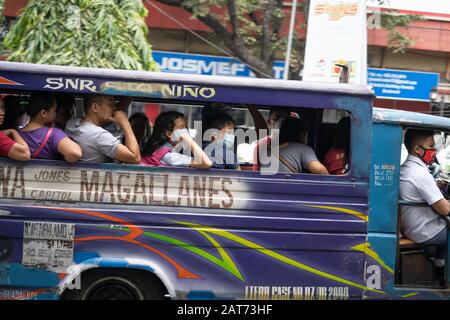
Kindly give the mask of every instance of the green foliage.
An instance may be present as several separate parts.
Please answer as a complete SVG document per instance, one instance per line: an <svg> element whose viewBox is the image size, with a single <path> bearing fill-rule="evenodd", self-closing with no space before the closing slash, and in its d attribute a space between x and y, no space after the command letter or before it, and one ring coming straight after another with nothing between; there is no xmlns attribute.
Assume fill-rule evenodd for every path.
<svg viewBox="0 0 450 320"><path fill-rule="evenodd" d="M4 25L3 24L5 21L4 10L5 0L0 0L0 25Z"/></svg>
<svg viewBox="0 0 450 320"><path fill-rule="evenodd" d="M138 70L156 70L157 66L152 57L152 51L148 39L148 29L145 22L147 11L140 0L31 0L25 8L17 21L4 40L5 46L13 51L8 60L13 61L60 65Z"/></svg>
<svg viewBox="0 0 450 320"><path fill-rule="evenodd" d="M243 40L245 45L256 55L261 55L260 46L262 39L263 30L262 25L262 16L269 6L275 0L235 0L236 14L239 26L239 29L236 34ZM193 18L204 17L209 15L217 19L223 25L230 25L230 14L227 8L227 0L183 0L182 7L190 9L193 13ZM282 21L284 17L284 12L279 8L275 7L272 12L272 21ZM283 41L275 31L272 40L272 45L275 47L279 46L279 41ZM216 8L220 8L224 9L225 14L219 15L214 13ZM220 37L216 39L220 42Z"/></svg>
<svg viewBox="0 0 450 320"><path fill-rule="evenodd" d="M388 31L388 47L392 52L397 53L404 53L415 43L414 39L410 38L405 34L400 31L400 28L408 27L411 23L416 21L420 21L424 19L422 16L416 15L399 14L396 10L391 10L381 16L381 23L383 28Z"/></svg>
<svg viewBox="0 0 450 320"><path fill-rule="evenodd" d="M6 22L6 19L4 15L4 10L5 0L0 0L0 29L1 27L2 29ZM2 43L0 41L0 55L3 55L4 51L4 47Z"/></svg>

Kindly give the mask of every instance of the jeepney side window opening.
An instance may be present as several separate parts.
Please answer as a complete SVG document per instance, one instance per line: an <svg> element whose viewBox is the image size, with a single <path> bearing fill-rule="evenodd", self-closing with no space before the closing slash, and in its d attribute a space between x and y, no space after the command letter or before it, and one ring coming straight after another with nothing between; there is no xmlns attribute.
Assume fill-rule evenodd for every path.
<svg viewBox="0 0 450 320"><path fill-rule="evenodd" d="M333 146L337 131L338 124L341 119L351 116L349 112L341 110L329 110L306 108L290 108L291 116L298 117L308 123L308 144L315 152L318 159L322 164L327 153ZM129 107L127 111L129 116L137 112L143 112L147 114L152 125L155 119L159 113L167 111L177 111L184 114L187 124L188 129L192 137L198 141L202 140L199 124L202 124L202 111L206 104L181 103L177 102L157 102L147 99L143 100L135 99ZM248 133L256 130L253 118L246 105L216 104L210 104L214 107L223 108L231 115L235 122L235 130L240 130L244 132L245 140L238 144L235 149L238 159L239 169L251 171L253 166L254 159L254 149L258 141L258 134L254 135ZM74 115L79 117L84 116L82 102L82 97L77 97ZM269 118L270 108L262 106L258 106L258 111L266 121ZM120 136L121 134L116 125L112 124L104 128L111 132L116 136ZM348 160L348 168L345 174L341 174L341 176L347 175L350 170L351 158L351 149L347 150ZM308 172L303 172L299 174L308 174ZM346 133L350 136L350 130Z"/></svg>
<svg viewBox="0 0 450 320"><path fill-rule="evenodd" d="M308 145L314 150L319 161L323 163L326 154L332 148L335 141L339 121L343 118L350 118L350 113L346 111L340 110L336 112L321 109L301 108L288 108L292 116L305 120L308 124ZM214 108L218 108L227 112L235 120L235 130L241 130L244 134L244 140L239 142L235 149L237 153L238 163L241 170L252 170L254 158L254 149L258 141L258 133L253 134L247 134L251 131L256 131L254 120L246 105L216 104L212 104ZM134 102L132 108L133 112L144 112L152 116L150 120L153 123L158 114L165 111L176 111L184 114L187 122L187 125L192 137L199 141L203 139L200 132L198 132L198 126L202 121L202 111L206 104L162 103L146 103ZM266 122L269 118L270 108L262 106L256 107ZM351 151L349 147L348 154L348 168L346 173L350 172L350 159ZM349 140L350 134L350 127L347 133ZM300 174L308 174L306 171Z"/></svg>
<svg viewBox="0 0 450 320"><path fill-rule="evenodd" d="M346 117L349 117L350 113L346 111L328 111L330 110L307 108L304 107L300 108L288 108L292 117L297 117L307 122L308 126L308 144L314 151L319 161L323 163L324 158L326 154L333 146L333 140L339 120ZM145 98L136 98L130 105L126 111L129 116L137 112L143 112L147 114L152 124L159 113L166 111L177 111L183 113L187 121L187 126L193 138L199 139L198 124L202 122L202 110L209 104L189 103L156 100ZM238 162L241 170L246 170L251 171L253 164L253 154L255 146L261 138L257 132L255 135L247 134L251 131L256 129L253 117L247 106L242 104L237 105L220 103L210 103L209 106L215 108L224 108L231 115L235 122L235 130L240 130L244 132L245 139L238 144L235 149L237 154ZM83 95L74 94L74 106L72 112L72 117L84 117ZM271 108L279 108L281 107L256 106L263 119L268 120ZM105 128L119 138L121 133L117 126L111 124ZM16 93L26 97L29 93L24 94ZM349 158L351 154L350 149L348 152ZM299 174L308 174L308 172L303 172ZM348 159L350 167L351 159ZM279 173L278 174L285 175L286 173Z"/></svg>

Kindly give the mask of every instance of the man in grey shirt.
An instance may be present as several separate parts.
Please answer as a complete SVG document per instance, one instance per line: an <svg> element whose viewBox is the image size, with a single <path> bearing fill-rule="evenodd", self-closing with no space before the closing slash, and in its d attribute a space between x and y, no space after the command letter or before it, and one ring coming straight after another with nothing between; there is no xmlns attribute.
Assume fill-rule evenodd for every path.
<svg viewBox="0 0 450 320"><path fill-rule="evenodd" d="M117 111L115 111L115 101L112 96L100 95L87 95L84 100L85 117L72 119L67 122L66 127L66 131L67 135L79 144L82 149L83 155L80 161L91 162L108 162L115 160L126 163L132 163L137 164L141 161L140 149L126 114L122 109L132 101L129 99L125 99L120 102ZM123 144L108 131L102 128L112 122L117 124L122 131L125 137L125 144Z"/></svg>
<svg viewBox="0 0 450 320"><path fill-rule="evenodd" d="M411 206L401 206L401 231L404 236L416 242L434 245L441 245L446 243L447 239L447 226L445 221L438 216L440 215L447 216L450 211L450 203L444 198L437 185L427 166L435 160L436 152L433 131L428 131L409 129L405 135L405 145L409 154L400 171L400 199L411 202L425 202L431 207ZM445 256L445 250L438 252L438 258ZM442 260L438 262L442 265ZM438 265L437 259L435 264Z"/></svg>
<svg viewBox="0 0 450 320"><path fill-rule="evenodd" d="M287 161L288 166L284 163L280 160L279 167L279 172L293 172L287 167L292 165L299 174L307 170L309 171L310 164L314 162L318 162L320 163L313 149L308 145L303 144L296 142L289 142L288 144L280 146L279 154Z"/></svg>
<svg viewBox="0 0 450 320"><path fill-rule="evenodd" d="M279 134L279 172L298 173L307 172L315 174L328 174L327 170L317 158L313 149L307 145L308 135L307 124L303 121L297 118L287 118L282 122ZM277 153L277 150L272 150L276 153Z"/></svg>

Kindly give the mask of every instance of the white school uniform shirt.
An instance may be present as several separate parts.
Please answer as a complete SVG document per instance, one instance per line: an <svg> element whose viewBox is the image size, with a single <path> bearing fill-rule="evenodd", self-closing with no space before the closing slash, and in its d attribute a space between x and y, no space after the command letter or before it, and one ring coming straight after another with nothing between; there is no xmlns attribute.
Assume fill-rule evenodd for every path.
<svg viewBox="0 0 450 320"><path fill-rule="evenodd" d="M400 172L400 199L411 202L426 202L429 206L444 198L436 184L434 179L425 163L417 157L409 155L401 167ZM432 238L445 228L446 224L444 220L440 218L438 213L434 212L431 207L419 206L401 206L401 231L404 236L416 242L424 242Z"/></svg>
<svg viewBox="0 0 450 320"><path fill-rule="evenodd" d="M193 158L191 157L175 151L173 150L173 146L169 143L165 143L162 147L166 148L170 148L174 151L173 152L169 152L165 154L161 161L164 165L171 166L175 166L188 167L191 165Z"/></svg>

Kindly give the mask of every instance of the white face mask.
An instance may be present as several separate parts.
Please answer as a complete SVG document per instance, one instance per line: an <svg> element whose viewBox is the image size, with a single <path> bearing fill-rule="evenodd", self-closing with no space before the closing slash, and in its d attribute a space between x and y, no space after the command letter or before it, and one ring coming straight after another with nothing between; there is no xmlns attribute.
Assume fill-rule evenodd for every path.
<svg viewBox="0 0 450 320"><path fill-rule="evenodd" d="M189 133L188 129L184 128L185 129L177 129L172 132L171 138L171 142L176 143L174 144L178 143L181 136L186 133L189 134Z"/></svg>
<svg viewBox="0 0 450 320"><path fill-rule="evenodd" d="M228 134L228 133L224 135L223 139L223 143L227 149L232 149L234 145L235 139L235 135L233 134Z"/></svg>

